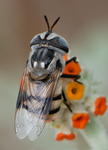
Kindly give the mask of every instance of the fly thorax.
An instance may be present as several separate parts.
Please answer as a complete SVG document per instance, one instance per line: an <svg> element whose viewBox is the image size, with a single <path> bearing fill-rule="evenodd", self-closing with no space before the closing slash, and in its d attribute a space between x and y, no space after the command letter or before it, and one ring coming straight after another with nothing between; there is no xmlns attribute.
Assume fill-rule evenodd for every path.
<svg viewBox="0 0 108 150"><path fill-rule="evenodd" d="M52 50L50 50L46 47L41 47L40 49L36 49L36 50L31 52L30 54L28 66L28 69L32 76L38 78L38 77L41 78L46 78L46 76L50 74L55 70L58 68L56 67L61 67L61 75L63 71L65 66L65 62L61 54ZM58 66L59 65L61 66Z"/></svg>
<svg viewBox="0 0 108 150"><path fill-rule="evenodd" d="M39 48L34 51L31 51L29 58L28 67L29 72L33 75L31 76L36 76L36 78L39 77L39 78L41 77L43 78L50 74L50 71L52 70L48 70L48 68L52 61L54 57L54 51L50 50L47 49L49 48L43 47Z"/></svg>
<svg viewBox="0 0 108 150"><path fill-rule="evenodd" d="M54 55L53 59L52 60L47 69L48 70L51 72L53 72L53 70L58 70L59 67L61 74L61 76L63 72L65 67L65 61L63 57L59 52L55 52Z"/></svg>
<svg viewBox="0 0 108 150"><path fill-rule="evenodd" d="M39 70L39 67L41 69L45 69L46 70L53 59L54 57L54 51L48 50L48 48L42 47L44 48L40 47L42 48L35 50L34 54L31 56L31 64L32 68Z"/></svg>

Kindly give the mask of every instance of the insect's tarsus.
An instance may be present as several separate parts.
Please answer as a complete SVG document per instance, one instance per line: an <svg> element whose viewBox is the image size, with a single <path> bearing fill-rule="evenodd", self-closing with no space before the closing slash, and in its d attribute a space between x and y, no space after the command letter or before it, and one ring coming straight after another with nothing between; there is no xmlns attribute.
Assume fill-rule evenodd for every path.
<svg viewBox="0 0 108 150"><path fill-rule="evenodd" d="M61 77L64 78L74 78L74 81L78 83L82 84L82 82L78 81L77 80L82 77L79 75L72 75L66 74L62 74Z"/></svg>
<svg viewBox="0 0 108 150"><path fill-rule="evenodd" d="M62 94L64 101L64 103L67 107L72 114L72 111L70 107L67 102L67 100L65 96L64 91L62 89Z"/></svg>
<svg viewBox="0 0 108 150"><path fill-rule="evenodd" d="M67 61L66 60L66 64L70 63L72 61L78 63L76 60L78 58L75 56L73 57Z"/></svg>
<svg viewBox="0 0 108 150"><path fill-rule="evenodd" d="M79 79L74 79L74 81L80 84L84 84L82 82L78 81L77 80Z"/></svg>
<svg viewBox="0 0 108 150"><path fill-rule="evenodd" d="M66 74L62 74L61 77L66 78L73 78L78 79L82 76L78 75L74 75Z"/></svg>

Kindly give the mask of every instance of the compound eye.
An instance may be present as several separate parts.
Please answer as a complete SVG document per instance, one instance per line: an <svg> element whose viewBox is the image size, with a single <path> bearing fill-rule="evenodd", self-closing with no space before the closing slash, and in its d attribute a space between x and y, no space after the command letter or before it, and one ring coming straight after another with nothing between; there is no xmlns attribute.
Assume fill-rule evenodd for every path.
<svg viewBox="0 0 108 150"><path fill-rule="evenodd" d="M32 45L36 45L39 44L41 40L40 35L39 33L38 35L37 35L32 39L30 43L30 48Z"/></svg>
<svg viewBox="0 0 108 150"><path fill-rule="evenodd" d="M49 40L50 45L54 47L58 48L67 53L68 53L69 49L69 47L67 41L63 38L59 36L55 37L54 38Z"/></svg>

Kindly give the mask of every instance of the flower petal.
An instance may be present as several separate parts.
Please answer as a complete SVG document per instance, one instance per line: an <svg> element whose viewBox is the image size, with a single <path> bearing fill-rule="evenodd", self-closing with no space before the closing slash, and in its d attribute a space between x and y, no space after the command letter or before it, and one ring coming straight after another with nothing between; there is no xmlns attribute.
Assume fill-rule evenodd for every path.
<svg viewBox="0 0 108 150"><path fill-rule="evenodd" d="M79 114L74 114L72 118L73 124L72 123L73 127L81 129L85 128L85 127L89 120L89 114L87 113L77 113Z"/></svg>
<svg viewBox="0 0 108 150"><path fill-rule="evenodd" d="M72 140L76 137L74 133L72 133L67 135L66 136L67 141L68 140Z"/></svg>
<svg viewBox="0 0 108 150"><path fill-rule="evenodd" d="M66 62L68 59L68 54L67 54L64 56L63 57L65 60Z"/></svg>
<svg viewBox="0 0 108 150"><path fill-rule="evenodd" d="M79 62L75 62L71 61L71 62L65 65L65 68L63 73L65 74L76 75L80 73L81 71L81 69L78 63Z"/></svg>
<svg viewBox="0 0 108 150"><path fill-rule="evenodd" d="M70 101L71 100L76 100L74 99L78 100L82 98L84 90L84 85L76 82L71 82L73 83L69 83L67 86L67 95Z"/></svg>
<svg viewBox="0 0 108 150"><path fill-rule="evenodd" d="M95 102L95 109L94 113L96 116L99 115L103 115L105 112L107 108L106 102L106 98L104 97L98 97Z"/></svg>
<svg viewBox="0 0 108 150"><path fill-rule="evenodd" d="M69 140L73 140L75 138L75 134L74 133L68 134L68 135L61 132L57 134L56 139L57 141L61 141L65 139Z"/></svg>
<svg viewBox="0 0 108 150"><path fill-rule="evenodd" d="M63 133L58 133L56 137L57 142L58 141L61 141L67 136Z"/></svg>

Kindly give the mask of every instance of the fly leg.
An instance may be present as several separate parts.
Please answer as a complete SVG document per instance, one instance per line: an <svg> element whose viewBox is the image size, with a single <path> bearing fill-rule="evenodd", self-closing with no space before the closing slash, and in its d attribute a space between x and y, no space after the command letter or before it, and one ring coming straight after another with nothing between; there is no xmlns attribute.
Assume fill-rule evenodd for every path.
<svg viewBox="0 0 108 150"><path fill-rule="evenodd" d="M64 103L72 114L72 111L69 105L68 106L67 100L65 96L63 89L62 91L63 101Z"/></svg>

